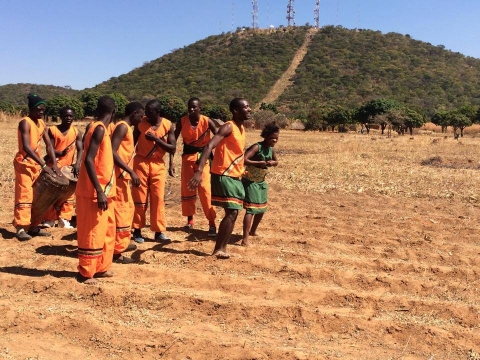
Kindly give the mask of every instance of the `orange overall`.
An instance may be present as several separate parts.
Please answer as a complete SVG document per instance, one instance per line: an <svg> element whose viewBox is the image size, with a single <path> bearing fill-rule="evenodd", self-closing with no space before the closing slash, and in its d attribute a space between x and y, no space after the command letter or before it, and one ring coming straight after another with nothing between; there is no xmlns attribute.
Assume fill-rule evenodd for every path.
<svg viewBox="0 0 480 360"><path fill-rule="evenodd" d="M114 213L115 181L113 156L110 139L103 123L98 121L92 124L85 136L83 159L76 189L78 254L79 262L78 270L83 277L91 278L97 273L107 271L112 264L115 239L115 218ZM88 175L85 165L85 161L94 131L99 126L104 127L105 131L104 137L99 145L97 154L94 161L95 172L99 182L108 200L108 210L102 210L98 208L96 191Z"/></svg>
<svg viewBox="0 0 480 360"><path fill-rule="evenodd" d="M125 251L129 245L131 233L131 228L134 212L134 205L131 190L130 181L131 179L130 174L119 167L115 165L116 191L116 195L114 199L115 203L115 210L116 232L114 253L119 254ZM117 152L122 161L130 167L132 167L133 158L135 149L134 144L133 131L130 125L129 125L123 120L116 123L116 127L122 124L127 127L127 133L120 144ZM111 129L111 137L115 129Z"/></svg>
<svg viewBox="0 0 480 360"><path fill-rule="evenodd" d="M74 127L72 125L65 135L59 130L57 126L53 126L49 129L53 139L53 149L61 152L68 148L66 155L57 158L57 165L59 169L63 167L72 165L74 158L76 147L76 139L79 131ZM47 212L44 216L44 220L49 221L56 220L60 217L69 221L71 220L74 212L74 202L75 196L73 195L65 201L61 203L55 203ZM50 161L49 165L51 165Z"/></svg>
<svg viewBox="0 0 480 360"><path fill-rule="evenodd" d="M150 131L156 136L166 141L171 125L169 120L163 118L156 131L145 118L138 126L140 134L136 146L136 154L133 161L133 169L140 179L140 186L132 188L132 195L135 207L132 225L134 229L140 229L146 226L146 212L149 196L150 198L150 229L154 232L164 232L166 228L164 196L166 177L166 168L163 158L165 154L164 150L153 142L146 139L145 134Z"/></svg>
<svg viewBox="0 0 480 360"><path fill-rule="evenodd" d="M19 227L37 226L38 224L31 224L31 210L33 199L33 191L32 184L39 175L41 171L40 165L29 157L23 149L23 143L20 130L18 130L18 151L13 161L15 177L15 195L14 218L14 226ZM21 119L26 120L30 127L30 147L40 158L40 145L46 127L44 121L39 118L38 124L28 117Z"/></svg>
<svg viewBox="0 0 480 360"><path fill-rule="evenodd" d="M188 183L193 176L198 167L197 162L201 156L203 149L211 139L209 124L209 118L205 116L201 115L197 127L192 127L188 116L181 118L181 133L184 143L184 147L182 156L181 179L181 194L182 216L191 216L196 214L196 209L197 189L193 190L189 190ZM214 224L216 213L215 209L211 204L210 164L207 162L203 170L202 177L202 181L198 187L198 194L205 216L209 221L210 225Z"/></svg>

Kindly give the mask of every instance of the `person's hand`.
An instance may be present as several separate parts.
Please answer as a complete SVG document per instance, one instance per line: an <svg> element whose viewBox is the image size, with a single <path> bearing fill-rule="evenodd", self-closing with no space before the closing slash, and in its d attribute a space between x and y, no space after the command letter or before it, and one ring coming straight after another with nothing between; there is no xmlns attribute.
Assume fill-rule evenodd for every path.
<svg viewBox="0 0 480 360"><path fill-rule="evenodd" d="M72 172L75 178L78 178L79 173L80 169L80 164L75 164L72 168Z"/></svg>
<svg viewBox="0 0 480 360"><path fill-rule="evenodd" d="M140 186L140 179L138 175L134 172L133 172L130 174L133 186L138 187Z"/></svg>
<svg viewBox="0 0 480 360"><path fill-rule="evenodd" d="M44 167L43 170L44 171L48 174L53 177L56 177L56 173L53 170L53 169L47 166L48 167Z"/></svg>
<svg viewBox="0 0 480 360"><path fill-rule="evenodd" d="M58 168L56 162L52 167L52 171L58 176L62 176L62 174L60 170Z"/></svg>
<svg viewBox="0 0 480 360"><path fill-rule="evenodd" d="M150 141L156 141L160 140L155 136L155 134L149 131L145 135L146 139Z"/></svg>
<svg viewBox="0 0 480 360"><path fill-rule="evenodd" d="M273 166L273 160L269 160L266 162L266 166L269 167Z"/></svg>
<svg viewBox="0 0 480 360"><path fill-rule="evenodd" d="M175 169L172 165L169 169L168 174L169 172L169 176L174 177L175 177Z"/></svg>
<svg viewBox="0 0 480 360"><path fill-rule="evenodd" d="M267 162L265 161L260 161L257 163L257 167L263 169L265 169L267 166Z"/></svg>
<svg viewBox="0 0 480 360"><path fill-rule="evenodd" d="M98 208L101 210L107 210L108 208L108 200L104 192L102 191L98 192L97 191L97 196Z"/></svg>
<svg viewBox="0 0 480 360"><path fill-rule="evenodd" d="M192 178L188 183L188 188L190 191L194 191L198 186L201 182L201 172L197 170L194 174Z"/></svg>

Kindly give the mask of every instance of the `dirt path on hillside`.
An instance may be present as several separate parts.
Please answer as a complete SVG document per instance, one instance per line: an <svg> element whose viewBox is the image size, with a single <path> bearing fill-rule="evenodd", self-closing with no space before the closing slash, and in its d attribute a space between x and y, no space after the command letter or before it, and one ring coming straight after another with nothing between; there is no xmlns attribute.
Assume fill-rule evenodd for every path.
<svg viewBox="0 0 480 360"><path fill-rule="evenodd" d="M295 72L298 67L307 53L309 45L310 45L313 37L317 32L319 30L316 28L310 28L307 33L305 40L301 47L299 48L294 56L290 65L288 68L277 81L266 96L258 103L256 109L254 110L258 110L263 102L269 104L274 103L283 93L287 88L293 84L293 80L292 79L295 74Z"/></svg>

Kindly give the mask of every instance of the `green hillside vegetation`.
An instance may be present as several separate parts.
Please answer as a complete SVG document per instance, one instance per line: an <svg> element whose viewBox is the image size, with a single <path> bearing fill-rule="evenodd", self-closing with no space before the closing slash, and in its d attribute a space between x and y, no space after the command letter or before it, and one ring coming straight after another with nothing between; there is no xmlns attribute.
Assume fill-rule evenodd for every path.
<svg viewBox="0 0 480 360"><path fill-rule="evenodd" d="M50 99L57 95L74 96L80 92L67 87L62 87L50 85L40 85L25 83L21 83L17 84L9 84L0 86L0 102L8 103L16 107L27 107L27 95L30 93L35 93L45 99Z"/></svg>
<svg viewBox="0 0 480 360"><path fill-rule="evenodd" d="M293 86L286 90L278 100L278 104L289 105L292 110L310 106L314 103L321 104L340 105L352 108L376 98L389 98L430 113L439 108L449 109L467 104L480 105L480 60L446 50L440 45L436 46L412 39L408 36L395 33L383 34L379 31L363 30L358 31L345 29L341 27L328 26L321 29L315 36L303 61L297 69Z"/></svg>
<svg viewBox="0 0 480 360"><path fill-rule="evenodd" d="M156 96L160 97L170 95L186 100L192 96L199 96L205 104L227 104L233 97L244 96L252 103L259 102L288 67L295 53L304 41L307 27L291 27L274 30L248 30L209 37L152 61L126 74L97 85L94 90L104 93L111 92L121 92L130 99L140 100Z"/></svg>

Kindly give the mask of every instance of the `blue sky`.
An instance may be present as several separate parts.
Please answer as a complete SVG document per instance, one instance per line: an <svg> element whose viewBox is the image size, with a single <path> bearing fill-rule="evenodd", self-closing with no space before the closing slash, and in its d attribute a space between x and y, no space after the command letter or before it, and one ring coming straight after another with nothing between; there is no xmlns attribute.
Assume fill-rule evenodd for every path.
<svg viewBox="0 0 480 360"><path fill-rule="evenodd" d="M251 25L251 0L175 0L47 0L43 1L23 0L0 0L0 44L0 85L11 83L24 83L49 84L60 86L68 85L76 89L83 89L128 72L146 62L211 35L229 31L237 27ZM349 28L360 28L408 34L413 38L436 45L440 44L453 51L480 59L480 23L477 18L480 11L480 0L463 0L455 1L433 0L320 0L320 25L339 25ZM286 11L288 0L258 0L259 10L259 27L264 28L271 26L286 25ZM313 24L315 0L295 0L295 21L297 25Z"/></svg>

